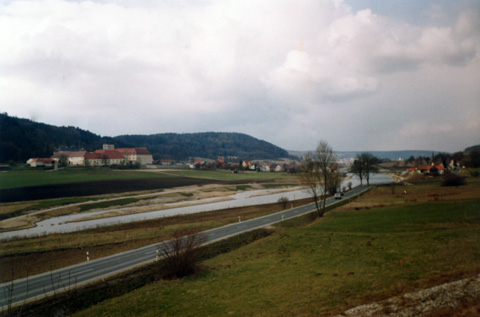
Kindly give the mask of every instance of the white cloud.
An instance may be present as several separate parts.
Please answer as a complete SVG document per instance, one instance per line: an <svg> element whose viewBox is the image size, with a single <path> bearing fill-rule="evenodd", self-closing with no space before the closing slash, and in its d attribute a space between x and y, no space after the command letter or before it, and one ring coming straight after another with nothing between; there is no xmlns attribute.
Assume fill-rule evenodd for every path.
<svg viewBox="0 0 480 317"><path fill-rule="evenodd" d="M454 134L476 109L474 88L479 79L471 69L479 66L479 15L466 10L454 17L442 6L431 7L429 13L435 24L417 25L385 15L380 15L369 9L354 11L346 1L203 1L199 2L101 1L78 1L47 0L43 1L11 1L0 6L0 98L3 110L19 116L34 117L54 124L78 125L104 135L131 133L184 132L212 130L238 131L260 136L283 147L297 149L313 148L319 139L330 139L344 149L355 146L386 147L389 138L402 139L407 148L414 130L420 134L437 129L436 134ZM453 100L460 88L463 92L461 110L465 115L448 124L439 117L422 118L426 123L415 124L418 112L432 113L432 109L449 109L445 100ZM401 99L405 110L394 123L387 115L401 112L394 106ZM424 96L433 96L440 85L444 100L427 100ZM369 139L373 126L382 143ZM469 132L479 128L468 119ZM357 121L366 113L365 120L374 120L367 123ZM350 136L356 128L355 144ZM275 133L278 126L289 128ZM452 138L449 147L453 147L456 139Z"/></svg>

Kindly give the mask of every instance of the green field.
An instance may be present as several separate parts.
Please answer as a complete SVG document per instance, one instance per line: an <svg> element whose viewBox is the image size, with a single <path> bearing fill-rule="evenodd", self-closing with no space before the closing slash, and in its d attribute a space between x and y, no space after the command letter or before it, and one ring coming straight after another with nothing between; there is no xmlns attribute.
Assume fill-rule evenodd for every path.
<svg viewBox="0 0 480 317"><path fill-rule="evenodd" d="M299 227L279 226L272 235L242 248L204 262L204 272L197 276L173 281L161 280L119 297L104 301L78 314L79 316L116 315L156 316L161 315L201 316L208 315L225 316L278 315L316 315L338 313L350 307L399 294L475 274L480 268L480 199L460 199L453 202L434 202L355 210L349 210L348 206L337 208L315 223ZM360 200L365 201L377 194L384 195L381 188L363 196Z"/></svg>
<svg viewBox="0 0 480 317"><path fill-rule="evenodd" d="M146 171L138 170L114 170L107 168L93 168L89 169L81 168L71 168L56 171L50 170L22 169L16 169L0 172L0 189L16 188L30 186L58 184L87 181L109 180L122 179L154 178L178 176L211 179L222 181L237 181L287 179L295 179L295 177L284 173L270 173L242 172L235 174L230 171L221 170L215 171L191 170L167 171L154 171L150 170Z"/></svg>
<svg viewBox="0 0 480 317"><path fill-rule="evenodd" d="M94 168L90 169L78 168L72 168L55 171L53 170L15 169L8 171L0 172L0 189L4 189L31 186L56 184L76 182L106 180L122 179L145 178L150 178L167 177L164 174L139 171L126 171L114 170L107 168Z"/></svg>
<svg viewBox="0 0 480 317"><path fill-rule="evenodd" d="M276 180L274 179L296 180L295 174L267 172L241 171L237 173L233 173L232 171L224 170L177 170L173 171L164 171L170 175L189 177L194 177L224 181L239 181L243 180L247 181L252 180Z"/></svg>

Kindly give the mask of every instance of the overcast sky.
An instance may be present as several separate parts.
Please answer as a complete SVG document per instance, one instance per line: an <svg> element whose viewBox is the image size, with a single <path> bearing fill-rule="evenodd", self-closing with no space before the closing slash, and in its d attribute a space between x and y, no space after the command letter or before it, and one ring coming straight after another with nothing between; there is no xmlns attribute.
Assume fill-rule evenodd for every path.
<svg viewBox="0 0 480 317"><path fill-rule="evenodd" d="M140 0L66 1L59 0L30 1L0 1L0 111L15 116L60 126L76 126L104 136L174 132L180 133L213 131L242 132L290 150L314 150L319 140L325 140L336 150L431 150L455 152L480 142L480 2L476 0L389 0L313 0L309 1L249 0L152 1Z"/></svg>

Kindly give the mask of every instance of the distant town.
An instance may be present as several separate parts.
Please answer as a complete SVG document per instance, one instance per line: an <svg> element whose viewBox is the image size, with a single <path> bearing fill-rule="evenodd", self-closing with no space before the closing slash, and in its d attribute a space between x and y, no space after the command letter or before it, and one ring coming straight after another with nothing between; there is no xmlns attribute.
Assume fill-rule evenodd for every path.
<svg viewBox="0 0 480 317"><path fill-rule="evenodd" d="M114 144L104 144L102 149L95 150L94 152L82 151L57 151L49 158L30 158L26 163L31 167L76 166L92 167L99 166L144 166L152 164L153 158L151 154L146 147L126 148L121 148L115 149Z"/></svg>

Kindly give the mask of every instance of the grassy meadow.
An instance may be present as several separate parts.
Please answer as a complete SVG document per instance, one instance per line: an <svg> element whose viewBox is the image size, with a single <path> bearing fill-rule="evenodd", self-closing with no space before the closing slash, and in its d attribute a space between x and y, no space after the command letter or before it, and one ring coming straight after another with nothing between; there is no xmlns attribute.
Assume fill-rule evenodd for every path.
<svg viewBox="0 0 480 317"><path fill-rule="evenodd" d="M58 184L91 181L127 179L155 178L168 177L188 177L208 179L223 181L275 180L276 179L286 179L295 180L295 176L284 173L268 173L248 172L232 173L231 171L221 170L203 171L205 170L116 170L108 168L73 168L61 169L57 171L51 170L42 170L21 168L17 168L12 170L0 172L0 189L6 189L33 186Z"/></svg>
<svg viewBox="0 0 480 317"><path fill-rule="evenodd" d="M238 181L261 180L276 180L280 179L285 180L296 181L296 177L295 174L291 174L280 172L267 172L245 171L241 171L237 173L233 173L232 171L224 170L175 170L169 171L167 170L163 173L173 176L189 177L193 177L223 181Z"/></svg>
<svg viewBox="0 0 480 317"><path fill-rule="evenodd" d="M77 314L77 316L107 315L126 316L132 315L141 316L177 315L188 316L211 315L219 316L270 315L329 315L338 313L350 307L473 275L480 272L480 182L476 179L469 179L467 186L448 188L436 183L408 186L398 186L394 192L388 187L376 188L353 202L330 211L323 218L302 226L285 223L277 227L272 235L246 246L203 262L203 271L195 276L178 280L160 280L124 295L101 302Z"/></svg>
<svg viewBox="0 0 480 317"><path fill-rule="evenodd" d="M160 173L149 173L139 170L128 171L122 170L115 170L108 168L69 168L67 169L61 169L56 171L52 170L22 169L15 169L8 171L4 171L0 173L0 189L5 189L32 186L46 185L68 183L88 181L123 179L144 178L152 178L165 177L165 175Z"/></svg>

